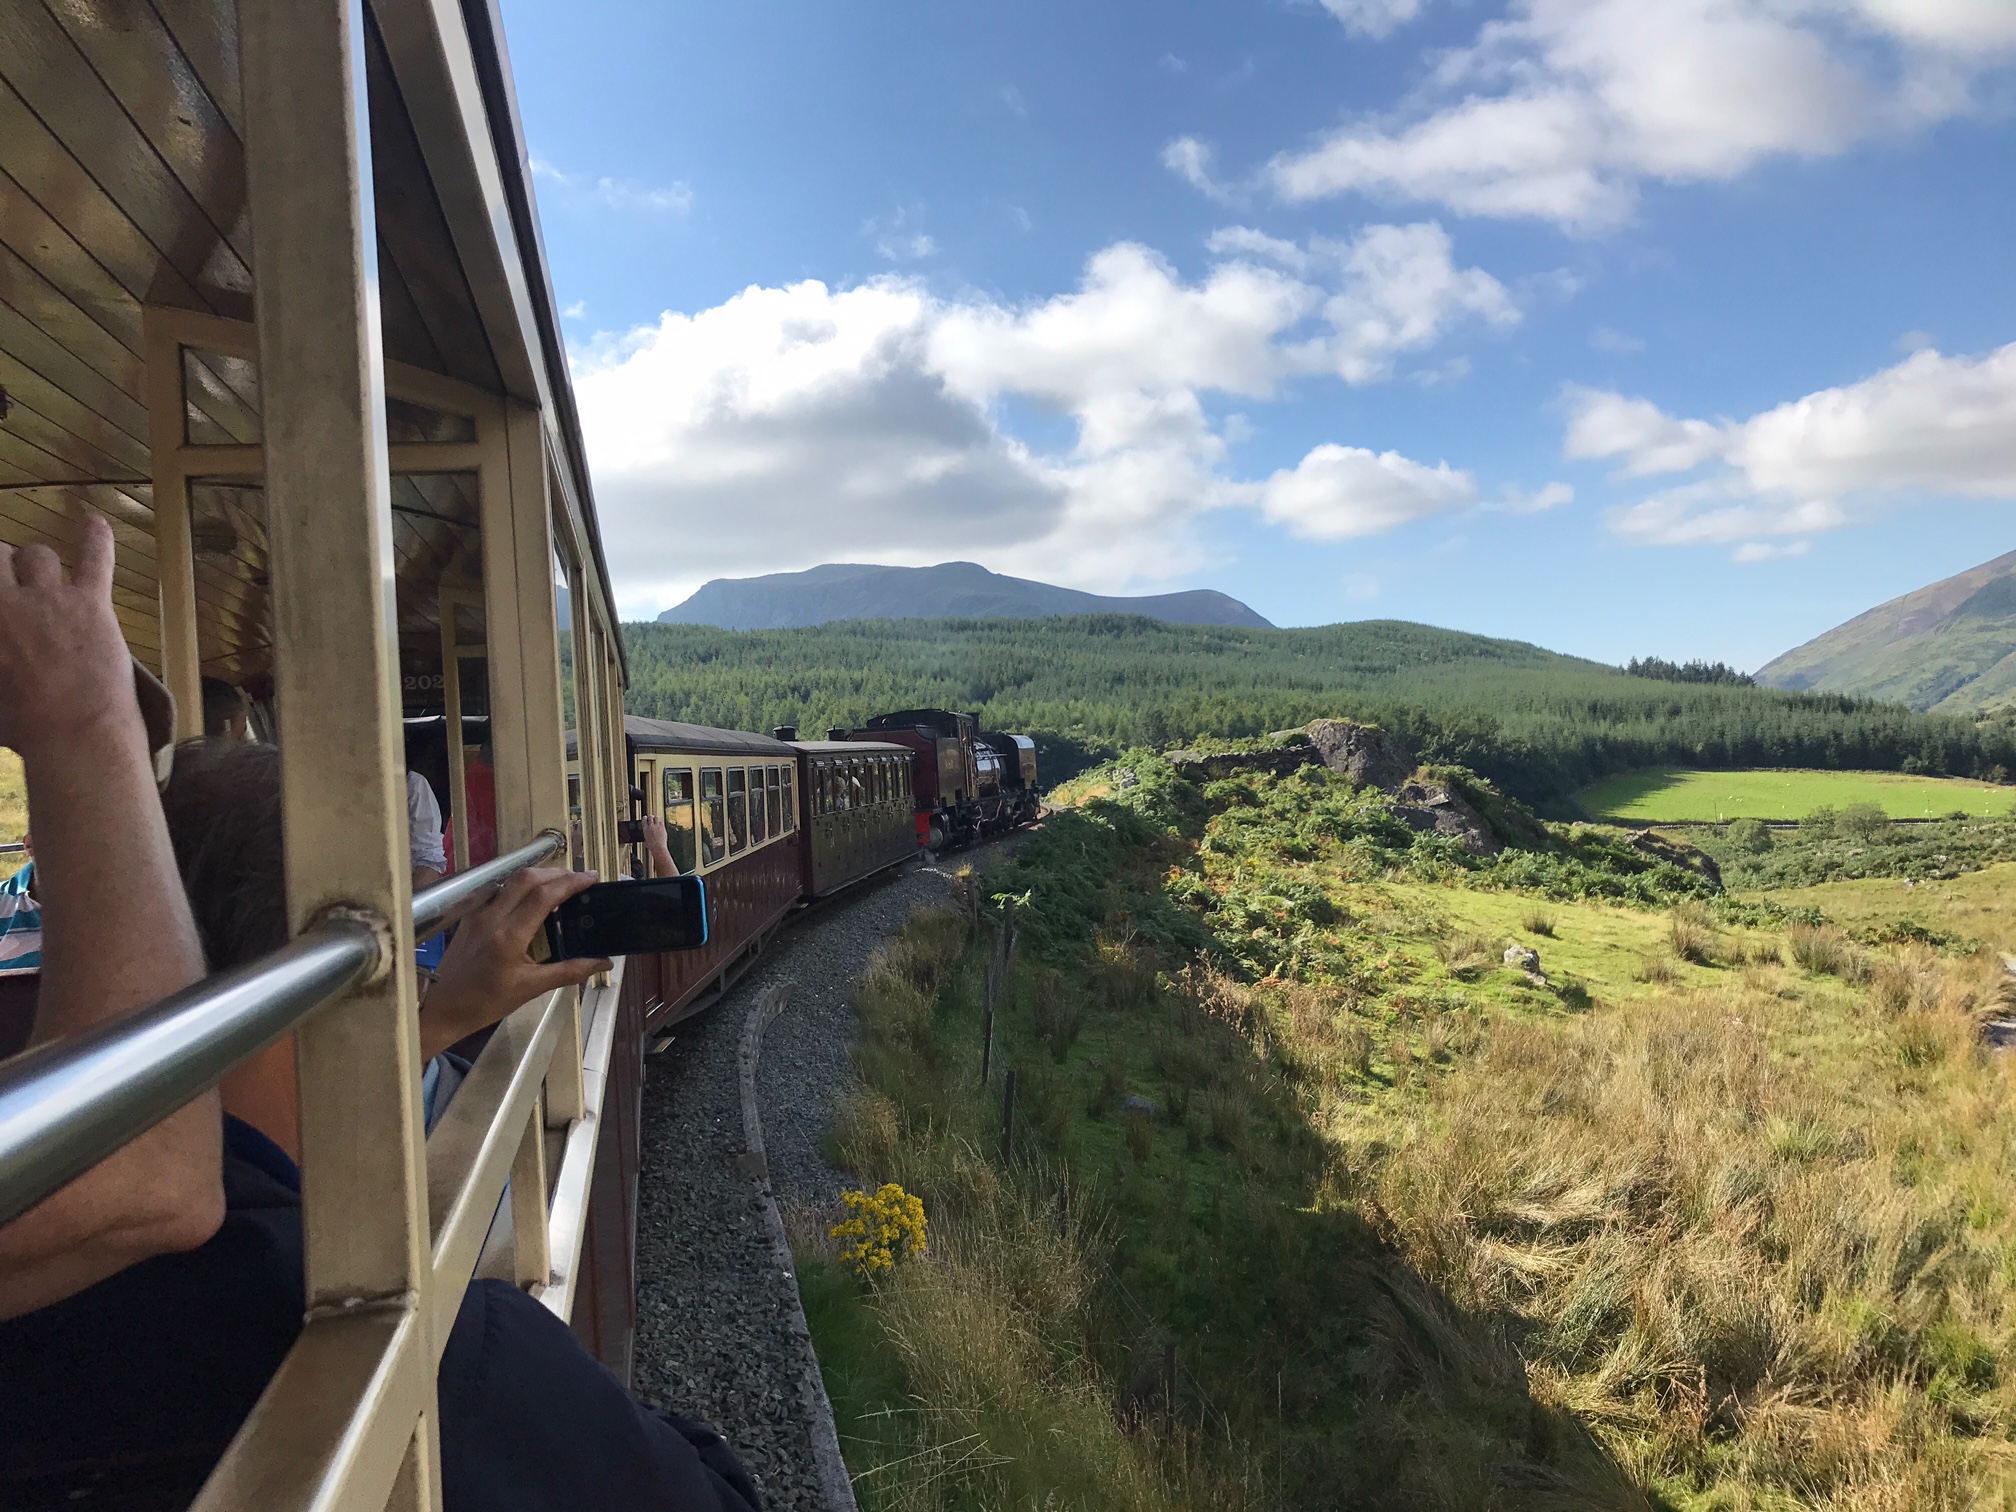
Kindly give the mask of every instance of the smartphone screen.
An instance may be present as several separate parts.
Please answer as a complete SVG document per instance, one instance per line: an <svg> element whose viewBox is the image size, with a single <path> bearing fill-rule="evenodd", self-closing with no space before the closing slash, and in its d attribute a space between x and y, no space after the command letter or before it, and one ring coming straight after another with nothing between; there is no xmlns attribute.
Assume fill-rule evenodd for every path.
<svg viewBox="0 0 2016 1512"><path fill-rule="evenodd" d="M550 959L607 958L702 948L708 941L708 923L704 881L695 875L640 880L623 880L596 884L562 903L546 921L546 941Z"/></svg>

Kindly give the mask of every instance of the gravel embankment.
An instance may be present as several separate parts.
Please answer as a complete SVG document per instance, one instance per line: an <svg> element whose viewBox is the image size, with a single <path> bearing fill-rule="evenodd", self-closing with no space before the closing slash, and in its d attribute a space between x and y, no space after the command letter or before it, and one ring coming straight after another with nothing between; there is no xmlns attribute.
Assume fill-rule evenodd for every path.
<svg viewBox="0 0 2016 1512"><path fill-rule="evenodd" d="M827 1164L821 1147L851 1075L847 1052L857 1026L848 991L875 952L918 908L946 903L951 870L968 862L983 870L1019 846L1018 835L865 888L788 933L720 1005L683 1028L669 1050L647 1062L643 1102L637 1249L637 1330L633 1384L641 1396L717 1427L745 1460L772 1512L824 1512L798 1383L805 1345L793 1328L795 1285L773 1262L758 1183L735 1164L745 1150L736 1057L745 1019L766 986L788 981L791 997L765 1035L756 1082L770 1182L780 1205L833 1203L845 1182Z"/></svg>

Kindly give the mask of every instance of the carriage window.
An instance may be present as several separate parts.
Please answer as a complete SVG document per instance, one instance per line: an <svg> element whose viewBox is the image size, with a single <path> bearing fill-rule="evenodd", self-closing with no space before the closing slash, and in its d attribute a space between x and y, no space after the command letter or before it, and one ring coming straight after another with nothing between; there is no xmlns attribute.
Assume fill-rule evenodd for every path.
<svg viewBox="0 0 2016 1512"><path fill-rule="evenodd" d="M877 802L886 804L891 800L892 794L891 769L889 759L885 757L877 761Z"/></svg>
<svg viewBox="0 0 2016 1512"><path fill-rule="evenodd" d="M767 769L766 786L766 797L769 831L774 838L784 832L781 796L782 767L772 766Z"/></svg>
<svg viewBox="0 0 2016 1512"><path fill-rule="evenodd" d="M822 769L822 781L826 794L826 808L829 813L843 811L846 806L844 769L837 760Z"/></svg>
<svg viewBox="0 0 2016 1512"><path fill-rule="evenodd" d="M727 852L726 841L727 827L722 768L706 768L700 772L700 837L703 864L711 865L723 859Z"/></svg>
<svg viewBox="0 0 2016 1512"><path fill-rule="evenodd" d="M727 770L727 835L731 854L740 852L748 846L748 827L746 771L738 766Z"/></svg>
<svg viewBox="0 0 2016 1512"><path fill-rule="evenodd" d="M692 872L695 866L696 824L694 781L691 768L664 768L663 773L663 817L666 825L668 846L674 861L682 873Z"/></svg>
<svg viewBox="0 0 2016 1512"><path fill-rule="evenodd" d="M783 829L787 833L796 830L798 826L798 818L794 790L794 766L788 765L781 769Z"/></svg>
<svg viewBox="0 0 2016 1512"><path fill-rule="evenodd" d="M748 768L749 784L749 818L750 840L752 845L760 845L769 838L770 831L767 822L767 810L764 796L765 778L765 769L759 765Z"/></svg>

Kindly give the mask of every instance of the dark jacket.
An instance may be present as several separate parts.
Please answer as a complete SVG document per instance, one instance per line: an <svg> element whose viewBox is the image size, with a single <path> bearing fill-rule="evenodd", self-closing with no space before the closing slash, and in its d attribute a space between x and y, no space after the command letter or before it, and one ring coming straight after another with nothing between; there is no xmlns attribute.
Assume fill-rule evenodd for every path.
<svg viewBox="0 0 2016 1512"><path fill-rule="evenodd" d="M285 1154L251 1127L227 1118L224 1169L227 1215L216 1236L194 1252L152 1258L50 1308L0 1323L0 1512L182 1512L194 1497L300 1331L304 1290L299 1173ZM564 1323L527 1294L499 1281L472 1284L457 1315L438 1373L443 1501L446 1512L753 1512L760 1504L747 1475L724 1442L707 1428L646 1408L580 1346Z"/></svg>

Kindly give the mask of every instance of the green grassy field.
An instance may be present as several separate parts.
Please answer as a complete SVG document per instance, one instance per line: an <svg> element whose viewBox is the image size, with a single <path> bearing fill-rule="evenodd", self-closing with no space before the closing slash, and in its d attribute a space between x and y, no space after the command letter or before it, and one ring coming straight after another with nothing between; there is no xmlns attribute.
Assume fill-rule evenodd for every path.
<svg viewBox="0 0 2016 1512"><path fill-rule="evenodd" d="M1608 779L1580 791L1576 800L1592 818L1660 822L1716 822L1733 819L1796 820L1824 806L1839 808L1862 803L1876 803L1893 819L1931 818L1962 810L1970 816L2005 815L2016 805L2016 789L1957 778L1937 778L1890 773L1779 769L1716 771L1658 768Z"/></svg>

